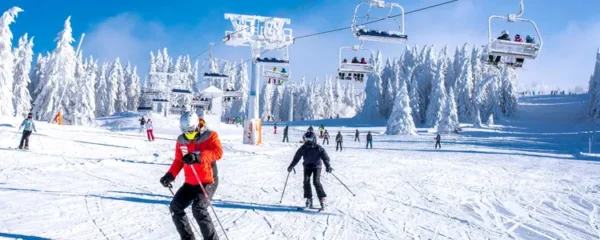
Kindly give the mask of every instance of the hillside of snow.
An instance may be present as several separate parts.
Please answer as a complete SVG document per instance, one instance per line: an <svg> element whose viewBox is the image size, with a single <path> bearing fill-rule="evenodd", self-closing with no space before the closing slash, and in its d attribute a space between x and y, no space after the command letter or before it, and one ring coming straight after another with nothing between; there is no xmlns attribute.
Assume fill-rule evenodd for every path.
<svg viewBox="0 0 600 240"><path fill-rule="evenodd" d="M355 193L355 198L330 174L323 174L322 181L328 196L329 207L325 212L297 211L296 207L303 204L301 171L290 176L283 203L279 203L287 174L286 169L300 143L301 135L310 123L315 127L322 122L302 122L291 127L289 144L281 142L283 124L279 124L278 134L274 134L271 125L265 125L263 146L241 145L242 128L223 124L217 130L222 138L224 157L218 162L220 181L213 204L230 239L555 239L596 239L600 237L599 209L600 199L600 166L593 155L586 154L591 126L583 120L587 95L568 96L538 96L521 98L518 111L513 118L482 129L465 128L462 134L455 136L442 136L442 150L434 150L434 134L418 128L419 135L407 137L380 135L385 129L384 125L367 126L338 119L322 121L333 137L339 129L344 135L344 151L335 152L335 142L325 146L331 158L335 174ZM167 207L173 196L157 182L169 167L174 154L174 140L178 132L177 116L164 117L152 114L157 139L154 143L146 141L145 133L139 133L137 115L131 112L98 119L97 127L59 126L37 121L38 132L31 136L30 151L15 150L20 136L15 130L22 119L0 118L0 214L0 239L179 239ZM373 149L364 149L366 130L374 134ZM361 130L361 142L353 142L354 129ZM180 175L173 185L179 187L184 179ZM225 239L217 225L221 239Z"/></svg>

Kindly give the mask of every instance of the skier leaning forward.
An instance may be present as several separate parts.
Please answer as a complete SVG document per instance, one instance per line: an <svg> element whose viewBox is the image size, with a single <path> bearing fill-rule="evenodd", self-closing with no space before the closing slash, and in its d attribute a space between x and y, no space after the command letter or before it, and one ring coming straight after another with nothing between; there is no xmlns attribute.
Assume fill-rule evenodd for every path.
<svg viewBox="0 0 600 240"><path fill-rule="evenodd" d="M203 119L199 119L195 113L189 112L184 112L180 119L180 127L183 133L177 139L175 154L175 158L169 170L160 180L161 184L166 187L171 187L171 184L183 167L185 177L185 181L182 187L176 193L170 205L171 215L176 228L182 239L195 239L189 222L185 212L185 208L192 204L192 213L198 224L204 240L213 240L218 239L212 220L207 209L210 203L200 187L197 178L200 181L206 191L208 198L212 199L218 185L218 173L216 162L221 158L223 153L221 143L217 133L208 129Z"/></svg>
<svg viewBox="0 0 600 240"><path fill-rule="evenodd" d="M321 205L321 209L325 209L325 202L326 194L320 181L322 165L323 162L326 168L326 172L331 173L333 170L330 165L330 160L324 148L316 143L316 135L312 132L307 132L304 137L306 142L298 149L292 161L287 170L291 172L297 163L303 158L304 176L303 186L304 190L304 198L306 198L306 207L310 208L313 206L312 197L312 192L310 182L311 175L313 175L313 183Z"/></svg>
<svg viewBox="0 0 600 240"><path fill-rule="evenodd" d="M22 135L18 149L22 149L24 147L25 149L29 149L29 138L33 131L37 132L36 127L35 129L35 124L32 118L33 118L33 114L29 113L26 119L24 119L19 128L19 131L22 127L24 129Z"/></svg>

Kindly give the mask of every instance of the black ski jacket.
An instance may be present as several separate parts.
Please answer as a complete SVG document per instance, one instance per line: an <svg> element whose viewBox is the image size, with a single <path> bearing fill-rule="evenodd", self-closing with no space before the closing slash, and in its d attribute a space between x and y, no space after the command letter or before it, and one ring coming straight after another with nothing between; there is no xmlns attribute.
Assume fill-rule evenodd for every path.
<svg viewBox="0 0 600 240"><path fill-rule="evenodd" d="M283 131L283 134L286 135L288 134L288 126L286 126Z"/></svg>
<svg viewBox="0 0 600 240"><path fill-rule="evenodd" d="M315 169L322 168L323 162L328 169L330 166L330 159L327 154L324 148L317 144L313 142L311 143L307 143L301 146L297 151L290 166L291 168L296 166L302 157L304 159L303 164L305 169Z"/></svg>
<svg viewBox="0 0 600 240"><path fill-rule="evenodd" d="M343 142L343 135L342 137L341 133L338 133L336 136L336 142Z"/></svg>
<svg viewBox="0 0 600 240"><path fill-rule="evenodd" d="M505 40L510 41L510 36L508 34L504 34L502 35L496 39L500 40Z"/></svg>
<svg viewBox="0 0 600 240"><path fill-rule="evenodd" d="M372 141L372 136L369 132L367 135L367 139L368 141Z"/></svg>

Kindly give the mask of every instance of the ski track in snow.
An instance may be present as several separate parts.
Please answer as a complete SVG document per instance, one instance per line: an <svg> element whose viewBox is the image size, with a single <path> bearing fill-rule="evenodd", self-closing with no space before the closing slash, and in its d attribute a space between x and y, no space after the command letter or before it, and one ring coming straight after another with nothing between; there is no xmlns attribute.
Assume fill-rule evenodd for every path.
<svg viewBox="0 0 600 240"><path fill-rule="evenodd" d="M358 196L354 197L330 174L323 172L322 182L327 193L328 208L323 213L310 209L302 211L295 209L304 204L302 185L302 166L298 165L295 173L291 173L282 203L279 202L287 174L286 169L300 143L295 142L308 126L290 126L290 143L281 143L281 133L274 136L271 125L264 125L263 146L241 145L241 128L223 125L218 131L222 139L224 156L218 163L220 181L213 201L213 205L230 239L571 239L598 239L600 235L599 211L600 165L576 153L587 147L585 137L577 133L588 127L578 119L580 109L569 103L579 103L580 96L522 98L519 112L515 117L491 128L467 129L459 136L442 136L442 150L433 150L433 133L421 132L419 136L384 136L382 127L360 127L362 139L367 130L374 131L374 149L364 150L364 142L353 142L354 127L326 126L332 134L341 130L346 140L343 152L335 152L335 143L325 146L331 158L335 173ZM157 140L153 142L146 141L145 135L136 131L111 131L100 128L50 125L39 121L38 132L32 135L29 151L16 150L20 136L14 128L0 127L0 162L0 238L6 237L64 239L179 239L169 212L171 193L157 182L171 165L177 129L177 119L154 116ZM118 126L123 129L138 129L136 118L101 119L99 125ZM175 192L183 182L182 172L173 183ZM0 118L14 126L22 119ZM223 233L213 216L219 235L224 238ZM198 228L194 220L194 230L198 235ZM188 216L193 220L189 207Z"/></svg>

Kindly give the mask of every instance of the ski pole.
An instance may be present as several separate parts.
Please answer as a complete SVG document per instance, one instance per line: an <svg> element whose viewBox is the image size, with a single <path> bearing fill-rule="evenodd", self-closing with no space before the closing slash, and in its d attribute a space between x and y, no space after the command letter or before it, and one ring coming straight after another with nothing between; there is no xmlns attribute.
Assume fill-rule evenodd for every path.
<svg viewBox="0 0 600 240"><path fill-rule="evenodd" d="M211 200L208 195L197 174L192 164L190 167L191 168L194 175L207 201L214 214L216 219L220 226L227 240L229 240L229 239L224 228L221 223L211 202Z"/></svg>
<svg viewBox="0 0 600 240"><path fill-rule="evenodd" d="M341 181L335 174L331 173L347 190L354 196L356 196L356 194L355 194Z"/></svg>
<svg viewBox="0 0 600 240"><path fill-rule="evenodd" d="M288 172L288 175L287 175L283 191L282 190L282 195L280 201L281 204L282 202L282 201L285 191L289 177L291 173L292 172ZM295 173L296 173L294 168L292 168L294 172Z"/></svg>
<svg viewBox="0 0 600 240"><path fill-rule="evenodd" d="M171 183L169 183L168 188L174 198L175 196L175 195L173 191L172 192L172 187ZM194 224L189 224L191 225L194 227L194 231L197 232L195 233L201 235L200 231L197 228Z"/></svg>

